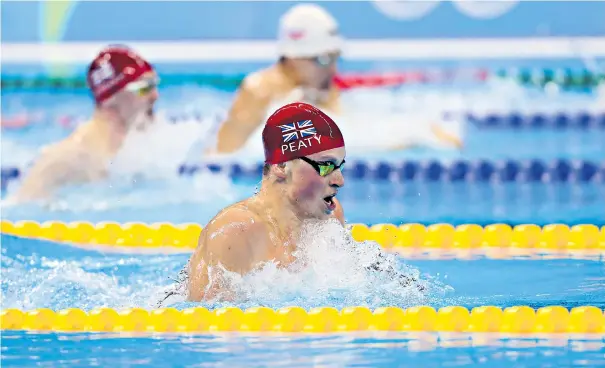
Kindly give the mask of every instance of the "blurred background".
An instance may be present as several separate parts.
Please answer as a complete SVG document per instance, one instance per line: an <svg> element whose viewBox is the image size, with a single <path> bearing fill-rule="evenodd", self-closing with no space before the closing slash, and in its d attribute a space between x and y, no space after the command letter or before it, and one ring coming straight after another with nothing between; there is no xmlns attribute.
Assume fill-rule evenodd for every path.
<svg viewBox="0 0 605 368"><path fill-rule="evenodd" d="M326 2L317 3L335 19L345 45L335 68L342 110L335 118L343 128L347 144L346 187L339 193L349 222L378 223L526 223L605 224L605 2L437 1L430 2L388 1ZM251 134L245 147L225 155L214 152L218 134L244 77L277 63L280 17L299 2L161 2L30 1L2 3L2 218L13 220L161 221L205 223L224 206L254 193L260 181L263 154L259 135ZM45 146L66 139L93 116L95 105L85 79L89 64L104 47L114 44L127 45L152 64L160 79L151 128L128 135L102 177L64 186L38 203L12 200ZM81 153L65 150L59 155L65 163L78 161Z"/></svg>

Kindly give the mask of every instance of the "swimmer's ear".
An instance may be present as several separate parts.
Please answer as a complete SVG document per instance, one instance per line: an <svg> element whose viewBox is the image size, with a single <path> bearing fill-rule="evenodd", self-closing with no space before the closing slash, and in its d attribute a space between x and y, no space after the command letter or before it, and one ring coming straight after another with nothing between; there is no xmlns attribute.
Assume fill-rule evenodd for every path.
<svg viewBox="0 0 605 368"><path fill-rule="evenodd" d="M281 164L277 164L273 165L273 170L274 174L278 179L279 180L284 180L287 178L288 174L288 169L286 163L279 163Z"/></svg>

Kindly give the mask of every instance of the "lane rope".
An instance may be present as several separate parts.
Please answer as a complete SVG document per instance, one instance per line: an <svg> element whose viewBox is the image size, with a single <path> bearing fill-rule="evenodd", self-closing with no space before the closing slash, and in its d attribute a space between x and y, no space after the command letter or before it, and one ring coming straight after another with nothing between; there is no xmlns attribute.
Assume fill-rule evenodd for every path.
<svg viewBox="0 0 605 368"><path fill-rule="evenodd" d="M498 161L480 160L473 161L465 160L454 160L450 162L441 162L436 160L418 161L404 161L396 163L381 161L370 161L353 160L344 167L347 179L370 179L380 181L406 182L410 181L433 182L544 182L602 182L605 178L605 161L600 163L582 160L557 160L550 162L539 160L529 160L525 161L509 160ZM194 175L202 170L209 170L214 173L225 173L234 178L245 177L261 177L263 164L217 163L208 163L202 164L184 164L179 167L178 175L185 176Z"/></svg>
<svg viewBox="0 0 605 368"><path fill-rule="evenodd" d="M336 83L343 89L363 87L381 87L411 84L450 83L458 81L472 81L481 83L494 78L513 80L523 85L541 87L552 84L566 88L590 88L605 82L605 73L596 72L586 69L571 69L567 68L549 69L533 68L535 69L519 68L492 70L484 68L432 68L424 70L408 70L388 72L343 73L336 78ZM71 76L57 77L42 75L32 77L28 76L3 74L0 79L2 90L19 89L50 88L55 89L82 89L87 88L85 79L79 76ZM169 85L186 85L194 84L210 86L221 88L235 89L241 84L246 74L175 74L162 74L162 84Z"/></svg>
<svg viewBox="0 0 605 368"><path fill-rule="evenodd" d="M347 179L401 182L482 182L486 183L498 182L578 183L601 183L605 181L605 161L597 162L582 160L570 160L562 159L549 162L538 160L519 161L515 160L492 161L484 160L454 160L450 162L441 162L436 160L389 162L352 160L345 165L344 171ZM193 176L205 170L218 174L225 174L232 178L248 178L257 179L262 176L263 162L251 163L208 162L201 164L181 164L176 172L178 176ZM23 169L16 167L1 167L1 182L3 191L7 188L9 182L19 179L23 174Z"/></svg>
<svg viewBox="0 0 605 368"><path fill-rule="evenodd" d="M253 307L245 310L235 307L220 308L212 311L202 307L184 309L166 308L151 310L132 308L120 310L105 308L94 309L87 312L76 307L55 312L46 308L24 311L17 309L6 309L1 312L1 330L53 331L68 332L149 332L153 333L174 332L220 332L224 331L243 332L324 333L338 333L360 331L400 331L541 334L605 334L605 316L603 310L593 306L576 307L570 310L561 306L549 306L536 309L526 306L514 306L503 309L493 306L474 307L471 311L461 306L449 306L438 309L428 306L418 306L405 309L397 307L384 307L373 310L364 306L344 307L340 311L332 307L321 307L308 310L295 306L276 309L265 307Z"/></svg>
<svg viewBox="0 0 605 368"><path fill-rule="evenodd" d="M498 128L521 129L605 129L605 113L595 113L583 111L579 111L576 113L565 112L553 113L525 113L512 111L508 113L502 113L490 112L481 114L470 112L463 115L471 122L481 128Z"/></svg>
<svg viewBox="0 0 605 368"><path fill-rule="evenodd" d="M591 224L585 224L570 226L563 224L551 224L541 227L534 224L525 224L512 227L506 224L493 224L483 227L476 224L468 224L455 226L445 223L426 226L415 223L398 225L385 223L369 226L362 224L348 224L352 236L357 241L373 241L386 248L468 249L499 247L504 248L558 250L586 250L605 251L605 225L601 229ZM196 247L203 226L193 223L178 224L130 222L126 223L106 222L93 223L80 221L67 223L59 221L50 221L41 223L34 221L23 221L13 222L2 219L1 230L3 234L68 243L140 248L165 246L192 249Z"/></svg>
<svg viewBox="0 0 605 368"><path fill-rule="evenodd" d="M449 119L454 116L464 119L482 129L536 130L540 129L555 130L595 130L605 129L605 111L588 111L580 109L569 111L554 112L550 111L508 111L504 112L494 109L483 111L464 110L460 111L444 111L444 118ZM20 129L33 126L37 124L44 125L43 121L49 120L65 129L72 129L81 122L86 121L88 117L84 115L71 115L67 114L53 115L40 112L31 115L21 114L13 116L7 115L4 119L12 123L2 127L5 129ZM167 123L173 125L192 122L202 124L216 123L222 121L224 117L224 111L218 111L213 112L203 111L193 111L179 114L171 113L166 116Z"/></svg>

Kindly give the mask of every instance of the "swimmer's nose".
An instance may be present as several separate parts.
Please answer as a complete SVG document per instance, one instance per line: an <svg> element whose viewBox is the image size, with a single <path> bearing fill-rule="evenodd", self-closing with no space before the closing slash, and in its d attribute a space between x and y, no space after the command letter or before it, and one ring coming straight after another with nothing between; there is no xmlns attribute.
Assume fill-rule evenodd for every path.
<svg viewBox="0 0 605 368"><path fill-rule="evenodd" d="M335 75L337 71L337 62L332 62L329 66L329 70L331 75Z"/></svg>
<svg viewBox="0 0 605 368"><path fill-rule="evenodd" d="M335 187L343 187L345 182L344 177L341 170L337 170L333 172L332 172L329 177L329 182L330 186Z"/></svg>
<svg viewBox="0 0 605 368"><path fill-rule="evenodd" d="M150 94L150 99L151 103L155 103L159 97L159 91L157 87L153 89Z"/></svg>

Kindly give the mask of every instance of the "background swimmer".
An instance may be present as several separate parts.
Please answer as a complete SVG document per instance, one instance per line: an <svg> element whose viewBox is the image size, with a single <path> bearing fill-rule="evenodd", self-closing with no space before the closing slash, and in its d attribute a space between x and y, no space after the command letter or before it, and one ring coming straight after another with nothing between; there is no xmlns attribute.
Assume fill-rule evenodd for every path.
<svg viewBox="0 0 605 368"><path fill-rule="evenodd" d="M333 82L337 69L337 63L342 47L342 40L338 33L338 26L336 21L329 13L319 6L312 4L301 4L293 7L280 18L278 49L279 61L270 67L252 74L245 78L236 96L226 119L219 130L216 149L218 153L230 153L242 148L254 131L263 124L271 107L277 101L290 98L289 102L298 100L307 102L327 111L339 111L339 93ZM297 93L296 98L292 98L292 93Z"/></svg>
<svg viewBox="0 0 605 368"><path fill-rule="evenodd" d="M63 184L94 181L105 177L113 159L120 149L125 138L131 129L145 129L154 119L154 106L158 97L157 85L158 81L156 73L152 65L132 50L124 47L112 46L104 49L98 54L89 66L87 76L87 83L92 92L96 105L91 120L80 126L66 139L44 148L40 156L24 179L13 200L26 201L46 198Z"/></svg>
<svg viewBox="0 0 605 368"><path fill-rule="evenodd" d="M216 139L216 147L207 149L205 154L229 154L240 150L260 154L259 139L263 124L269 112L279 106L295 101L302 101L315 105L334 118L338 117L341 128L346 136L350 147L357 151L368 149L399 150L420 147L459 149L463 147L463 130L458 123L449 122L444 124L439 113L412 114L408 112L398 116L387 116L379 118L387 129L376 130L370 137L366 131L366 120L376 119L375 112L369 114L355 108L342 108L339 86L342 81L337 75L337 63L344 46L342 37L338 34L338 23L326 10L315 4L300 4L291 8L280 19L278 44L279 61L270 67L252 74L245 78L236 95L226 118L219 127ZM364 100L365 105L372 102Z"/></svg>
<svg viewBox="0 0 605 368"><path fill-rule="evenodd" d="M344 225L344 216L341 206L335 197L345 182L341 170L345 161L346 151L343 137L336 123L323 112L313 106L302 103L293 103L280 108L268 119L263 134L265 154L265 167L260 191L256 195L224 209L205 226L200 237L199 244L189 263L188 298L193 301L213 298L220 289L220 274L208 270L217 268L218 264L230 271L244 274L252 270L257 264L272 260L286 267L294 261L293 253L297 247L297 239L303 224L307 220L327 220L335 217Z"/></svg>

